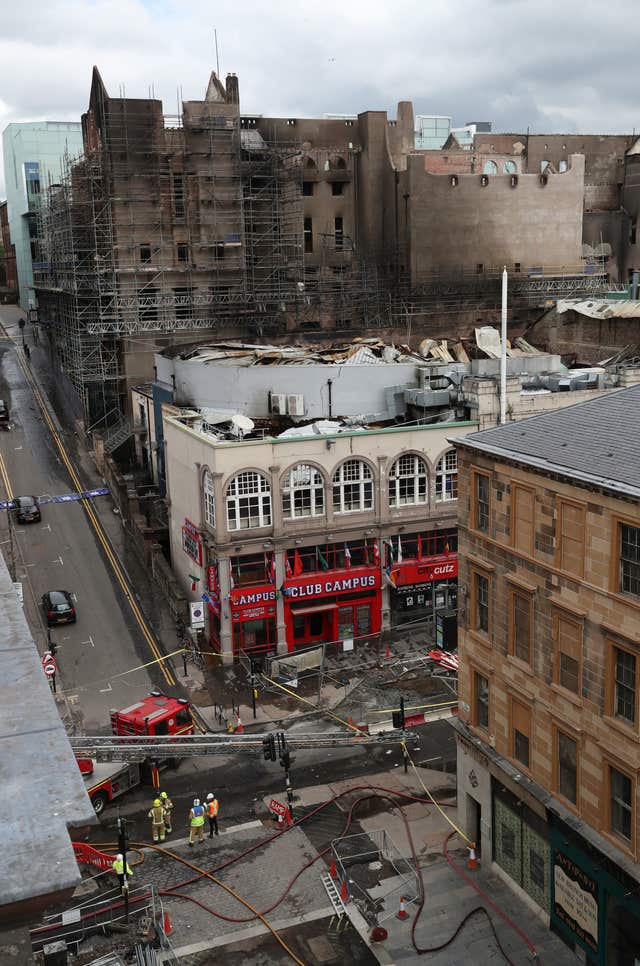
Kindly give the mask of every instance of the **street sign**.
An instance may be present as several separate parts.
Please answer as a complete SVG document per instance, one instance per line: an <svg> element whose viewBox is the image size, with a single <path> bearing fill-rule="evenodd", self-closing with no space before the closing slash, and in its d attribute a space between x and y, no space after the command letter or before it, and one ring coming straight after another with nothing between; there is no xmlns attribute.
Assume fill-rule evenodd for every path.
<svg viewBox="0 0 640 966"><path fill-rule="evenodd" d="M56 674L57 668L56 659L50 651L46 651L43 655L42 660L42 665L45 676L52 677Z"/></svg>
<svg viewBox="0 0 640 966"><path fill-rule="evenodd" d="M270 800L269 810L275 813L284 817L287 809L287 806L274 799Z"/></svg>
<svg viewBox="0 0 640 966"><path fill-rule="evenodd" d="M55 676L56 672L56 663L49 663L43 666L44 672L46 676L51 677Z"/></svg>
<svg viewBox="0 0 640 966"><path fill-rule="evenodd" d="M204 628L205 624L205 613L203 604L197 601L195 602L190 602L190 623L192 628Z"/></svg>

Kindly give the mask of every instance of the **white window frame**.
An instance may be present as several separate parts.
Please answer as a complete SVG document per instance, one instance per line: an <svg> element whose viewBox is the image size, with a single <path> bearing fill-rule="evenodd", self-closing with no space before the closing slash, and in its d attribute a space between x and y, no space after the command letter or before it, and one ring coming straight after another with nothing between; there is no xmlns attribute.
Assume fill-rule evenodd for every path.
<svg viewBox="0 0 640 966"><path fill-rule="evenodd" d="M203 498L205 522L209 525L214 528L216 520L215 495L215 486L213 476L209 470L205 470L203 478Z"/></svg>
<svg viewBox="0 0 640 966"><path fill-rule="evenodd" d="M419 455L410 453L399 456L392 465L389 476L389 506L395 508L404 506L423 505L428 503L429 496L428 489L429 484L427 464ZM413 491L410 495L402 495L401 490L404 481L406 491ZM413 487L409 484L413 481Z"/></svg>
<svg viewBox="0 0 640 966"><path fill-rule="evenodd" d="M436 469L436 502L450 502L457 500L458 484L458 471L457 450L451 449L444 453L438 462ZM449 495L448 483L451 483L451 493L455 495Z"/></svg>
<svg viewBox="0 0 640 966"><path fill-rule="evenodd" d="M373 483L373 474L370 466L363 460L359 458L352 458L341 464L335 472L333 478L333 508L335 513L347 513L362 512L374 509ZM348 500L346 498L348 492L357 495L357 501ZM351 504L357 502L357 507Z"/></svg>
<svg viewBox="0 0 640 966"><path fill-rule="evenodd" d="M230 532L272 526L271 488L267 478L256 471L243 471L236 474L228 484L226 500L227 510L227 525Z"/></svg>
<svg viewBox="0 0 640 966"><path fill-rule="evenodd" d="M310 464L300 463L288 470L283 479L281 489L282 495L283 517L290 520L304 518L324 516L325 510L325 490L324 479L317 467ZM296 497L298 497L298 506L296 506Z"/></svg>

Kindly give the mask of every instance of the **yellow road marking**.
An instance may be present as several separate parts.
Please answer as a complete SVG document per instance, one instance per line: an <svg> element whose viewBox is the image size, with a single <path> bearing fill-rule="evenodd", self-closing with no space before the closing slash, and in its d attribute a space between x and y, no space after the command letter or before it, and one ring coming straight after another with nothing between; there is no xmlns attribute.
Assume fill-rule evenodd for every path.
<svg viewBox="0 0 640 966"><path fill-rule="evenodd" d="M113 571L146 642L155 656L165 679L168 684L173 685L177 683L171 669L165 665L165 659L161 653L146 620L135 599L119 561L110 546L103 527L89 499L80 501L90 521L111 566ZM42 395L31 373L18 352L16 356L56 445L60 456L77 490L81 492L84 488L70 460L48 411ZM8 493L11 491L3 460L0 469Z"/></svg>

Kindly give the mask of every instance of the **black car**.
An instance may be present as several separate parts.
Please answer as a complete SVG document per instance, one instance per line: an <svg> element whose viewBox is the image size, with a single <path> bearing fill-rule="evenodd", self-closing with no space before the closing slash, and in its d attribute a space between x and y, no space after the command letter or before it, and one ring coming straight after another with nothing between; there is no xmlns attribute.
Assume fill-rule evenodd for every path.
<svg viewBox="0 0 640 966"><path fill-rule="evenodd" d="M0 400L0 426L4 427L8 427L10 420L9 409L4 400Z"/></svg>
<svg viewBox="0 0 640 966"><path fill-rule="evenodd" d="M48 626L64 623L75 623L77 618L75 609L71 595L67 591L57 590L53 590L44 594L42 598L42 604L45 614Z"/></svg>
<svg viewBox="0 0 640 966"><path fill-rule="evenodd" d="M35 496L21 496L14 498L13 507L16 511L16 517L18 522L23 524L41 522L41 513Z"/></svg>

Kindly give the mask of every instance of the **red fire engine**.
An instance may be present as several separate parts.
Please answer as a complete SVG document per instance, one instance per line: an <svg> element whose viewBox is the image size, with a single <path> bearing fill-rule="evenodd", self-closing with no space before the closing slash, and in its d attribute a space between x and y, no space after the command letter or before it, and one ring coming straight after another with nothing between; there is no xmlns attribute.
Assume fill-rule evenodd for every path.
<svg viewBox="0 0 640 966"><path fill-rule="evenodd" d="M111 727L114 735L142 735L159 736L192 734L194 729L189 703L186 699L169 697L159 692L153 691L148 696L123 710L111 712ZM137 763L133 762L111 761L98 762L90 758L78 758L79 768L84 777L87 790L97 815L101 813L109 802L141 783L150 768L150 762Z"/></svg>

